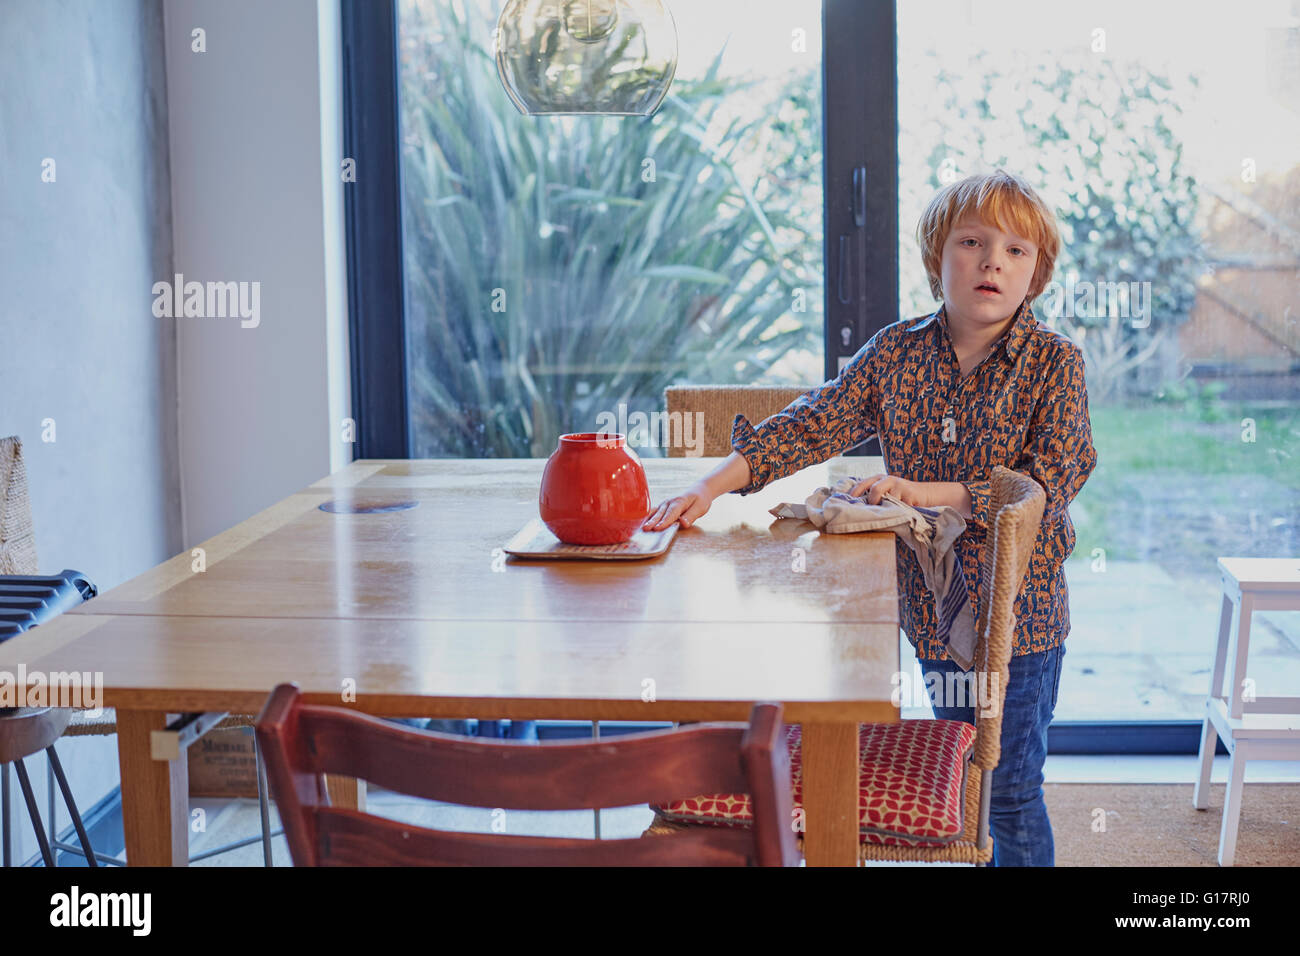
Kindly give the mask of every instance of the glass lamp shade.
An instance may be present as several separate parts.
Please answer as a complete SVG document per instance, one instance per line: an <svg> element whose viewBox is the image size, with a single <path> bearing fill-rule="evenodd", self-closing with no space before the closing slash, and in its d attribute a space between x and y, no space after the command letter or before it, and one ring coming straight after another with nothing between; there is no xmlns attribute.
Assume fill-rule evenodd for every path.
<svg viewBox="0 0 1300 956"><path fill-rule="evenodd" d="M504 88L520 112L526 115L650 115L658 108L672 82L677 62L677 32L672 16L662 0L508 0L497 22L496 63Z"/></svg>

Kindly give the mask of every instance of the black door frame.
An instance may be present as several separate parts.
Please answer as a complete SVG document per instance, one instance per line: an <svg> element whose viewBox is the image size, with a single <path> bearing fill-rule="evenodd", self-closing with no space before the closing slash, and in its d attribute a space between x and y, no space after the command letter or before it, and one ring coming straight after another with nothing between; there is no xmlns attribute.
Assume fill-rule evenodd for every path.
<svg viewBox="0 0 1300 956"><path fill-rule="evenodd" d="M410 454L402 238L396 3L392 0L341 0L343 60L344 152L355 164L355 181L345 181L345 222L348 272L349 332L353 415L357 425L354 458L408 458Z"/></svg>

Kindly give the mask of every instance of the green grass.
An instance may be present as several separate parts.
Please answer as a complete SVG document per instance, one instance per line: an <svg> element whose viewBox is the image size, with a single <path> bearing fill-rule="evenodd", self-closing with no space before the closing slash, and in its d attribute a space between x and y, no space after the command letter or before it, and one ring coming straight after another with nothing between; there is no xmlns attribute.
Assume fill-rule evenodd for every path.
<svg viewBox="0 0 1300 956"><path fill-rule="evenodd" d="M1300 491L1300 406L1273 408L1245 402L1219 402L1207 409L1158 404L1134 407L1115 405L1091 409L1093 440L1101 464L1120 474L1176 470L1199 476L1257 474ZM1250 436L1243 422L1246 418L1255 421L1254 442L1242 439Z"/></svg>
<svg viewBox="0 0 1300 956"><path fill-rule="evenodd" d="M1288 553L1294 545L1294 526L1300 518L1300 405L1278 406L1248 402L1225 402L1203 396L1185 402L1095 406L1090 413L1098 465L1071 507L1077 535L1075 557L1089 561L1094 548L1104 548L1108 559L1157 561L1171 570L1213 568L1216 554ZM1246 418L1254 421L1253 442L1249 428Z"/></svg>

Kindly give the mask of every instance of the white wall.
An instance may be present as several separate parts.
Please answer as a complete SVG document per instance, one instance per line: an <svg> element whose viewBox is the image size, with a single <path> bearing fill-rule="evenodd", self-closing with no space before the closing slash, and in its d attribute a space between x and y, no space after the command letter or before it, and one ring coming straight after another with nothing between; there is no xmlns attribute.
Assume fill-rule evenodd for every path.
<svg viewBox="0 0 1300 956"><path fill-rule="evenodd" d="M78 569L104 588L111 588L175 554L181 547L176 408L175 322L152 316L150 286L156 277L171 272L171 251L162 12L159 0L5 0L0 5L0 367L0 436L18 434L24 442L40 570ZM117 785L118 772L114 737L62 742L59 747L78 804L87 809ZM12 773L14 857L21 862L37 849ZM46 760L40 756L27 761L45 815ZM53 159L54 182L42 182L42 162ZM59 813L59 828L69 825L66 813Z"/></svg>
<svg viewBox="0 0 1300 956"><path fill-rule="evenodd" d="M180 545L175 400L175 323L151 315L150 287L156 275L169 273L171 255L166 116L161 11L157 1L48 3L41 0L9 0L0 6L0 343L0 435L18 434L24 442L40 569L81 569L106 589L175 554ZM42 182L42 162L52 158L55 181ZM52 433L41 423L53 419Z"/></svg>
<svg viewBox="0 0 1300 956"><path fill-rule="evenodd" d="M0 398L0 433L24 438L41 570L77 568L108 590L348 463L352 446L340 440L340 421L350 414L341 163L341 62L338 0L3 0L0 4ZM153 284L181 272L189 279L261 282L260 325L244 329L237 318L160 318L153 315ZM78 803L84 811L118 785L116 737L66 740L58 745ZM14 857L20 861L37 852L15 784ZM42 812L46 812L44 759L28 761ZM41 161L55 158L57 182L41 183ZM206 30L206 53L191 51L191 29ZM41 442L42 420L55 419L55 442Z"/></svg>
<svg viewBox="0 0 1300 956"><path fill-rule="evenodd" d="M189 281L260 282L260 323L246 329L239 318L181 318L177 320L180 460L185 547L194 546L347 463L351 447L340 440L342 419L349 415L346 328L346 289L342 239L341 108L338 0L222 0L167 0L165 7L174 269ZM193 51L195 29L203 29L206 52Z"/></svg>

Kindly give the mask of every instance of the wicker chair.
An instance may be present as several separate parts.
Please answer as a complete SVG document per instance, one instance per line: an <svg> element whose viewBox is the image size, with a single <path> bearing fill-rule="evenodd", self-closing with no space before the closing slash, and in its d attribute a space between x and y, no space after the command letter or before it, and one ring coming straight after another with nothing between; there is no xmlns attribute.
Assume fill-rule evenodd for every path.
<svg viewBox="0 0 1300 956"><path fill-rule="evenodd" d="M36 575L38 570L29 494L20 438L15 436L0 439L0 575ZM40 726L44 734L57 725L63 737L110 736L117 733L116 715L112 708L102 708L98 713L91 711L53 712L49 719L35 720L24 710L24 727ZM41 747L48 755L51 787L56 776L83 846L76 847L54 840L49 844L52 849L86 855L87 843L78 813L51 742ZM259 802L262 819L262 841L265 865L271 865L271 838L279 832L270 829L265 770L259 750L257 756ZM213 730L255 726L255 715L230 715L216 725ZM194 858L200 859L240 847L259 838L251 838L224 845ZM121 865L123 860L95 852L98 862ZM39 821L34 816L43 855L48 859L47 839L40 835ZM9 760L0 761L0 774L7 775ZM16 766L25 788L26 777L19 762ZM9 824L7 818L0 821L0 831ZM35 804L28 798L29 814ZM24 742L32 734L24 730ZM7 795L7 776L2 782ZM10 713L15 720L20 714Z"/></svg>
<svg viewBox="0 0 1300 956"><path fill-rule="evenodd" d="M974 669L989 674L989 686L995 690L997 706L987 715L977 707L973 742L960 760L954 762L949 786L963 786L960 836L930 845L918 840L899 840L866 831L859 850L859 861L878 860L987 864L994 850L988 829L993 772L999 762L1002 718L1015 626L1013 607L1025 581L1030 556L1040 528L1045 502L1044 490L1030 477L998 466L993 471L990 510L993 517L981 561L981 607L977 625L979 638ZM899 750L924 745L937 725L963 726L961 721L905 721L893 726ZM656 818L644 835L664 834L719 821L684 822L664 818L656 807ZM731 825L744 825L747 808L734 804ZM863 803L892 795L892 790L864 792ZM693 803L716 801L717 796L696 799ZM791 731L792 748L798 748L797 735Z"/></svg>
<svg viewBox="0 0 1300 956"><path fill-rule="evenodd" d="M0 439L0 575L36 573L37 559L27 483L20 439L14 436Z"/></svg>
<svg viewBox="0 0 1300 956"><path fill-rule="evenodd" d="M731 453L731 434L735 416L742 413L754 425L785 408L797 398L816 386L675 386L664 390L666 408L670 416L677 412L682 416L703 413L703 450L699 453L706 457L725 457ZM686 457L686 451L681 442L671 441L668 448L668 457ZM697 442L701 439L698 432L692 427L691 434Z"/></svg>

